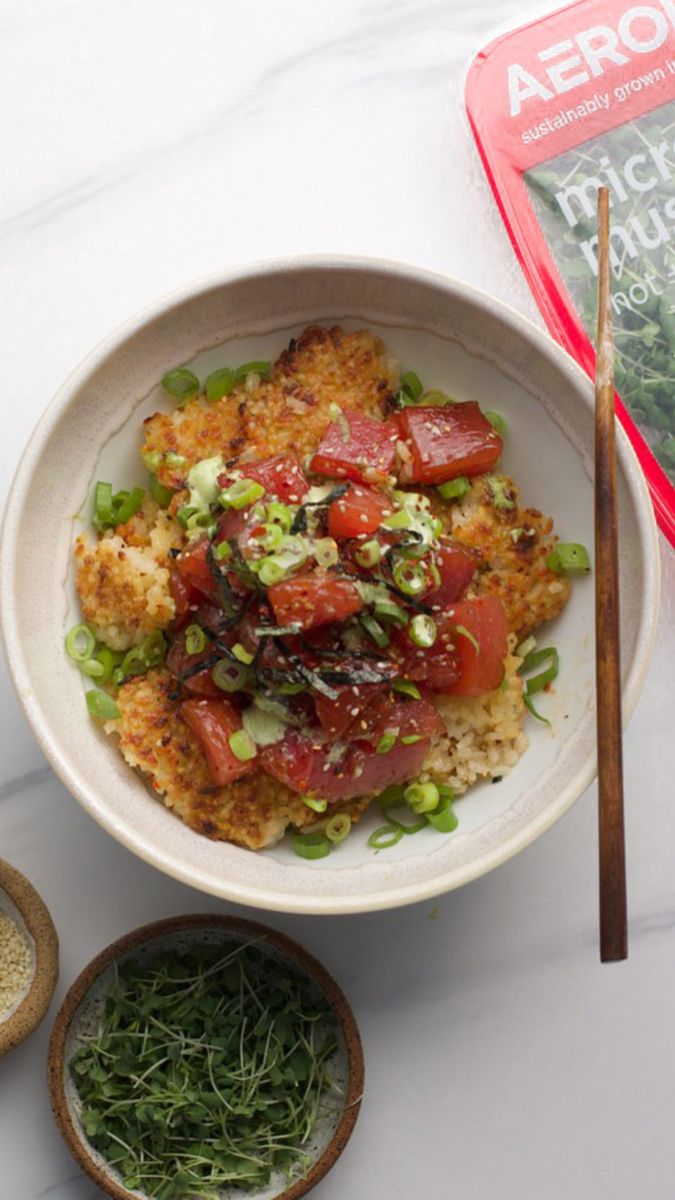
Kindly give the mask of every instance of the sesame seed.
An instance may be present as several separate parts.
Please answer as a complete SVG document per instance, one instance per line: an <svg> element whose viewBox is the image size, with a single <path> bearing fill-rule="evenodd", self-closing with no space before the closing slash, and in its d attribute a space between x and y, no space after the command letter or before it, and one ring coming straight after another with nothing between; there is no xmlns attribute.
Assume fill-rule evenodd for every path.
<svg viewBox="0 0 675 1200"><path fill-rule="evenodd" d="M14 1007L29 983L33 968L33 956L30 945L25 935L14 920L5 913L0 913L0 1015Z"/></svg>

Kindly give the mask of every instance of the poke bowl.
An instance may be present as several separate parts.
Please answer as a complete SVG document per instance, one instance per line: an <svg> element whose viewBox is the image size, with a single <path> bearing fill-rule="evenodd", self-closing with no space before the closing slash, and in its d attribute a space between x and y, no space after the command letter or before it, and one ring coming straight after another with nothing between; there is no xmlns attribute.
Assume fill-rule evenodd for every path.
<svg viewBox="0 0 675 1200"><path fill-rule="evenodd" d="M242 268L188 289L135 318L91 355L46 410L22 459L10 495L2 542L2 618L7 655L18 694L41 746L69 790L102 826L144 860L206 892L267 909L324 913L364 911L421 900L466 883L515 855L561 816L590 782L595 771L593 539L593 396L590 382L545 334L500 303L460 283L410 267L364 259L306 258ZM649 663L658 604L659 563L654 521L644 482L626 438L618 436L624 713L632 712ZM46 543L51 557L25 552Z"/></svg>

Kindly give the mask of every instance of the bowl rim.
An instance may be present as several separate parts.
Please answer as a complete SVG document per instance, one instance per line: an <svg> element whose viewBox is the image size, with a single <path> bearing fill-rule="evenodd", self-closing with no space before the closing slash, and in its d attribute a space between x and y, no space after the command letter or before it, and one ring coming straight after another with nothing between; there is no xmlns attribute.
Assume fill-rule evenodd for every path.
<svg viewBox="0 0 675 1200"><path fill-rule="evenodd" d="M285 934L261 923L231 915L214 913L192 913L161 919L141 926L119 937L100 952L85 966L69 988L53 1023L47 1054L47 1079L51 1106L55 1121L70 1153L88 1176L113 1200L134 1200L143 1193L132 1192L116 1181L94 1158L85 1137L80 1134L72 1117L65 1089L66 1045L72 1022L89 990L112 963L121 956L172 933L216 928L226 933L242 934L266 943L303 969L325 996L335 1014L344 1038L347 1055L347 1085L343 1112L326 1148L307 1173L275 1196L274 1200L299 1200L316 1186L332 1168L344 1150L354 1129L362 1103L365 1069L361 1038L353 1011L343 991L330 973L308 950Z"/></svg>
<svg viewBox="0 0 675 1200"><path fill-rule="evenodd" d="M58 980L59 970L59 947L58 936L50 913L44 901L33 885L19 870L6 860L0 858L0 892L4 893L19 913L33 942L33 978L21 1001L9 1018L0 1021L0 1057L18 1045L30 1036L46 1016Z"/></svg>
<svg viewBox="0 0 675 1200"><path fill-rule="evenodd" d="M501 300L480 289L448 275L407 263L375 257L335 254L305 254L258 260L215 272L177 288L137 311L94 347L67 378L39 418L13 475L0 534L0 628L14 689L40 747L62 782L96 821L131 852L169 876L212 895L263 910L312 914L344 914L383 910L434 898L496 869L533 842L565 814L596 776L595 758L587 760L561 790L558 799L520 830L463 866L384 892L355 892L347 896L284 893L212 877L153 844L139 841L90 800L90 791L64 757L34 698L18 632L13 599L19 525L24 501L35 468L59 418L87 377L132 335L168 311L210 291L257 278L326 271L369 272L445 291L458 300L467 300L496 315L514 335L531 344L533 352L545 355L573 386L588 389L592 386L586 373L546 331ZM617 428L617 455L625 473L636 522L645 550L643 600L631 670L621 690L624 725L632 715L646 677L655 644L660 595L661 571L657 528L647 485L630 441L619 424Z"/></svg>

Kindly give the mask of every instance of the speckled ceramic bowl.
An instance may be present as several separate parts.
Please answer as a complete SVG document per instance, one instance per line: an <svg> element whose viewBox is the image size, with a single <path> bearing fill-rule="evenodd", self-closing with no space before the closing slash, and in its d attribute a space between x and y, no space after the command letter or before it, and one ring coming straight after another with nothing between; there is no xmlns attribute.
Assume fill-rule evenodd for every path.
<svg viewBox="0 0 675 1200"><path fill-rule="evenodd" d="M25 1040L41 1022L46 1014L58 979L58 939L52 919L44 902L25 876L5 860L0 859L0 913L14 922L28 944L32 960L32 966L25 987L17 994L15 1002L0 1015L0 1056Z"/></svg>
<svg viewBox="0 0 675 1200"><path fill-rule="evenodd" d="M72 985L55 1020L48 1054L48 1079L53 1112L66 1144L80 1166L104 1192L117 1200L137 1200L143 1193L128 1190L87 1140L78 1117L77 1097L69 1076L68 1063L104 999L117 964L126 959L183 949L195 944L252 943L276 962L286 964L309 979L332 1008L337 1022L337 1048L330 1064L332 1075L342 1089L343 1103L318 1121L310 1142L305 1149L312 1161L305 1173L292 1179L275 1178L263 1192L245 1192L234 1187L222 1195L227 1200L296 1200L310 1192L332 1167L347 1144L359 1114L364 1082L364 1064L360 1037L354 1015L341 989L319 962L294 941L272 929L254 922L213 914L192 914L159 921L139 928L112 943L87 966Z"/></svg>
<svg viewBox="0 0 675 1200"><path fill-rule="evenodd" d="M595 768L595 721L593 707L593 582L579 579L567 609L546 634L560 649L562 669L547 707L552 729L529 720L530 748L499 786L477 785L457 806L460 828L448 838L428 829L377 854L366 843L379 818L374 813L327 859L309 863L294 856L287 843L257 854L195 835L152 797L85 712L82 678L63 657L63 634L77 614L72 583L71 548L77 521L95 478L109 478L121 487L137 480L140 421L160 403L168 403L156 385L167 368L190 361L201 376L219 364L274 357L310 320L339 321L351 328L366 324L380 332L405 369L415 367L428 386L444 389L459 399L474 398L502 411L508 424L503 468L519 482L525 503L554 515L561 539L593 544L593 395L591 383L549 337L502 304L458 282L409 267L369 260L296 259L238 269L177 294L135 318L94 352L65 385L43 417L25 453L11 490L0 556L0 605L8 657L19 697L45 753L70 791L112 835L155 866L206 892L268 909L333 913L382 908L427 898L462 884L506 861L556 821L591 781ZM625 436L617 431L622 581L622 658L625 715L631 715L651 654L658 605L659 565L655 526L643 478Z"/></svg>

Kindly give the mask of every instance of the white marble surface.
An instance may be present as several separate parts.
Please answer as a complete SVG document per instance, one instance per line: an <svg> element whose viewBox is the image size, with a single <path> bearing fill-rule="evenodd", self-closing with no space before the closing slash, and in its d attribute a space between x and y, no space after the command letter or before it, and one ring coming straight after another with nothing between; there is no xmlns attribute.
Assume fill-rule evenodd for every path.
<svg viewBox="0 0 675 1200"><path fill-rule="evenodd" d="M298 251L349 251L400 258L463 277L534 313L470 150L457 98L463 64L478 38L518 9L511 0L466 5L454 0L285 0L199 0L43 0L31 5L5 0L1 12L5 182L0 219L3 315L0 486L4 495L22 444L62 378L104 334L145 303L190 279L235 262ZM664 598L655 661L625 741L631 936L629 962L602 968L597 959L595 790L591 788L565 820L514 862L435 905L355 918L273 918L323 959L344 985L361 1023L367 1061L367 1092L361 1118L347 1154L315 1194L324 1200L462 1196L463 1200L636 1200L668 1200L673 1194L675 939L672 701L675 556L664 547ZM109 940L144 920L188 910L224 907L152 871L107 837L71 799L43 761L3 675L0 774L0 852L32 878L51 908L62 939L60 999L78 969ZM44 1085L48 1021L32 1039L0 1063L0 1195L3 1200L92 1200L100 1194L76 1170L53 1127Z"/></svg>

